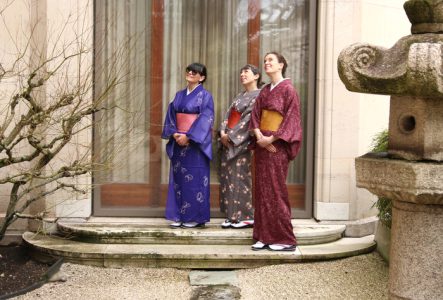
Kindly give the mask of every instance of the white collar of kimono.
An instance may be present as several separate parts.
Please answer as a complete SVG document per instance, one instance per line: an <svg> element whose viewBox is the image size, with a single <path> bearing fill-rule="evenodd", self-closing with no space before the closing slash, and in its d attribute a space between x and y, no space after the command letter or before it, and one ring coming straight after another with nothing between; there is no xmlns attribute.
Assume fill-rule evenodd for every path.
<svg viewBox="0 0 443 300"><path fill-rule="evenodd" d="M200 84L200 83L193 88L195 89L189 90L189 88L187 88L187 94L185 95L188 95L197 88Z"/></svg>
<svg viewBox="0 0 443 300"><path fill-rule="evenodd" d="M280 80L275 84L272 84L271 82L270 91L271 91L278 85L283 81L289 78L283 78Z"/></svg>

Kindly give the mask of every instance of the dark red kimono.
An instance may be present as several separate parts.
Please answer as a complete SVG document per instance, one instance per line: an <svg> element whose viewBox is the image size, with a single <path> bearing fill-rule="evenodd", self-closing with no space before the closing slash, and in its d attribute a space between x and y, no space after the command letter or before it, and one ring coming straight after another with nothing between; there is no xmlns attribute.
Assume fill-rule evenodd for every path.
<svg viewBox="0 0 443 300"><path fill-rule="evenodd" d="M291 222L291 211L286 184L289 162L295 158L299 151L302 139L302 133L299 96L288 78L280 82L271 92L269 83L261 90L251 115L250 129L260 128L262 110L277 111L283 118L277 131L261 130L264 136L272 136L280 138L272 144L278 149L275 154L257 145L253 146L255 153L255 205L253 239L268 244L277 244L296 245L296 240Z"/></svg>

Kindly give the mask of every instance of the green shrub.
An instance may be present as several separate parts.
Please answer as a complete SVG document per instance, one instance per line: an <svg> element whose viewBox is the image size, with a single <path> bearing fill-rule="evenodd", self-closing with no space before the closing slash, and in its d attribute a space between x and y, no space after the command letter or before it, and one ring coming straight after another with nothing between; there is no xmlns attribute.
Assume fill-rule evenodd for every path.
<svg viewBox="0 0 443 300"><path fill-rule="evenodd" d="M371 145L372 147L371 151L374 152L387 152L388 148L388 131L386 130L384 130L380 132L373 137Z"/></svg>
<svg viewBox="0 0 443 300"><path fill-rule="evenodd" d="M392 218L392 202L389 198L379 197L377 201L374 203L373 207L375 206L378 210L377 216L382 224L388 228L391 228ZM388 130L383 130L374 136L372 143L372 147L371 152L387 152L388 148Z"/></svg>

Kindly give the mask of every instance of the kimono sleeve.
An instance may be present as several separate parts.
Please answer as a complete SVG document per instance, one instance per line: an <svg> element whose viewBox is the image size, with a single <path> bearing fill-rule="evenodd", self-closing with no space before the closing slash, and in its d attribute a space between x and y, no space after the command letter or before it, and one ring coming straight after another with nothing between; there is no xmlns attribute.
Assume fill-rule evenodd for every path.
<svg viewBox="0 0 443 300"><path fill-rule="evenodd" d="M286 111L284 115L282 123L277 131L274 136L279 138L289 143L291 148L290 153L290 159L295 158L300 148L301 143L302 139L302 131L300 111L300 101L298 95L294 89L288 89L286 95Z"/></svg>
<svg viewBox="0 0 443 300"><path fill-rule="evenodd" d="M164 122L163 130L162 133L161 137L164 139L170 139L170 138L173 134L177 132L176 121L176 115L174 107L173 102L171 102L168 107L168 108Z"/></svg>
<svg viewBox="0 0 443 300"><path fill-rule="evenodd" d="M263 90L262 90L257 97L255 101L255 105L253 105L252 111L250 115L249 131L260 127L261 111L261 104L262 100Z"/></svg>
<svg viewBox="0 0 443 300"><path fill-rule="evenodd" d="M231 103L224 116L224 118L220 125L220 126L218 131L220 132L221 131L225 131L227 126L228 120L230 113L231 110L234 104L235 103Z"/></svg>
<svg viewBox="0 0 443 300"><path fill-rule="evenodd" d="M201 144L207 140L208 135L212 135L212 130L214 118L214 107L212 95L210 93L206 93L203 97L199 115L197 119L196 119L187 133L187 137L193 141L197 143Z"/></svg>
<svg viewBox="0 0 443 300"><path fill-rule="evenodd" d="M249 103L248 107L242 112L241 117L239 121L234 127L232 130L228 132L229 138L234 145L237 146L245 142L249 141L249 123L251 119L251 114L256 100L254 99L249 102Z"/></svg>

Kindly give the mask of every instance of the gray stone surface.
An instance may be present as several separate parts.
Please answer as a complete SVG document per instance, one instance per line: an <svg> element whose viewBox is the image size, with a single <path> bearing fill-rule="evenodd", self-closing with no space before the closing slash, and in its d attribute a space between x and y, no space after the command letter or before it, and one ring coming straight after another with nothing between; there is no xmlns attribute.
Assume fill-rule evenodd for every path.
<svg viewBox="0 0 443 300"><path fill-rule="evenodd" d="M126 218L107 218L99 222L94 221L74 220L64 220L57 223L59 230L71 239L88 242L105 243L136 244L182 244L245 245L250 245L253 243L252 234L252 229L244 229L240 230L230 229L222 229L220 226L222 219L212 219L204 229L172 229L165 220L150 218L137 218L138 221L130 220ZM309 220L295 220L294 218L293 223L294 231L299 245L315 244L331 242L340 239L346 226L342 224L318 224L317 222Z"/></svg>
<svg viewBox="0 0 443 300"><path fill-rule="evenodd" d="M416 203L429 204L443 204L443 163L417 162L413 162L402 160L391 159L373 154L367 154L355 159L357 186L363 188L367 189L374 194L383 197Z"/></svg>
<svg viewBox="0 0 443 300"><path fill-rule="evenodd" d="M299 245L294 252L270 251L252 251L249 245L200 245L128 244L99 244L74 241L53 236L38 235L28 232L23 235L24 242L32 249L32 253L40 260L48 259L54 256L62 257L68 262L118 268L127 266L138 267L169 267L203 269L224 269L257 267L271 264L294 263L302 261L331 259L351 256L371 252L375 247L374 237L370 236L359 238L343 238L337 241L318 245Z"/></svg>
<svg viewBox="0 0 443 300"><path fill-rule="evenodd" d="M434 32L443 33L443 27L441 23L443 23L443 1L439 0L410 0L405 2L404 8L409 19L412 25L411 30L412 33L427 33Z"/></svg>
<svg viewBox="0 0 443 300"><path fill-rule="evenodd" d="M443 86L440 74L441 60L443 49L443 36L439 34L424 34L407 36L399 40L392 48L388 49L368 44L354 44L343 50L338 57L338 70L340 78L349 91L374 94L399 95L438 98L443 98Z"/></svg>
<svg viewBox="0 0 443 300"><path fill-rule="evenodd" d="M390 103L389 132L389 153L392 156L402 158L409 160L428 160L443 161L443 105L441 99L420 98L403 96L402 97L392 96Z"/></svg>
<svg viewBox="0 0 443 300"><path fill-rule="evenodd" d="M189 278L191 286L208 285L235 285L238 281L237 276L235 271L200 271L196 270L189 273Z"/></svg>
<svg viewBox="0 0 443 300"><path fill-rule="evenodd" d="M441 299L443 292L443 207L434 205L420 205L398 201L393 201L393 215L390 260L390 295L392 299Z"/></svg>
<svg viewBox="0 0 443 300"><path fill-rule="evenodd" d="M233 286L207 286L205 287L199 287L193 290L190 300L234 300L241 298L240 288Z"/></svg>
<svg viewBox="0 0 443 300"><path fill-rule="evenodd" d="M377 244L377 251L389 264L390 258L391 236L391 229L386 227L380 222L379 222L376 229L375 240Z"/></svg>
<svg viewBox="0 0 443 300"><path fill-rule="evenodd" d="M371 217L365 218L364 219L345 221L320 221L319 224L324 225L341 225L345 226L344 237L362 237L375 234L376 224L379 219L375 216Z"/></svg>

